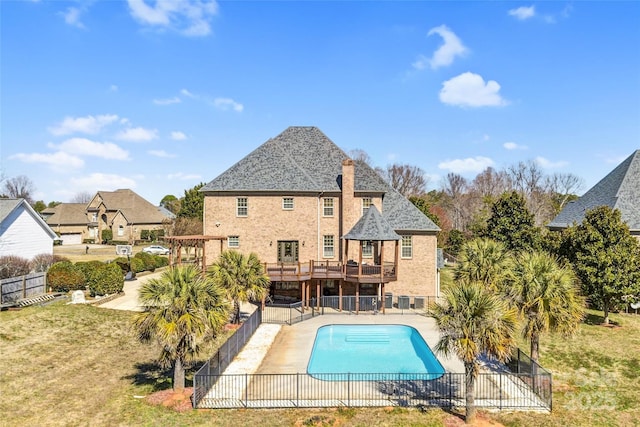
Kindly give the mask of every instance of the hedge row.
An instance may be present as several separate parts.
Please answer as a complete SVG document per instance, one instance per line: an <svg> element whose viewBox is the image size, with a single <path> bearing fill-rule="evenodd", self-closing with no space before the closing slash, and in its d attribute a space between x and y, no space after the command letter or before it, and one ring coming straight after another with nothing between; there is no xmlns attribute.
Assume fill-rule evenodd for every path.
<svg viewBox="0 0 640 427"><path fill-rule="evenodd" d="M124 286L125 275L131 271L134 275L143 271L153 271L157 268L168 265L168 258L156 255L140 252L129 260L124 257L120 257L108 263L98 261L78 262L74 264L68 261L59 262L52 265L49 269L47 275L47 282L53 292L62 292L89 289L91 296L115 294L121 292Z"/></svg>

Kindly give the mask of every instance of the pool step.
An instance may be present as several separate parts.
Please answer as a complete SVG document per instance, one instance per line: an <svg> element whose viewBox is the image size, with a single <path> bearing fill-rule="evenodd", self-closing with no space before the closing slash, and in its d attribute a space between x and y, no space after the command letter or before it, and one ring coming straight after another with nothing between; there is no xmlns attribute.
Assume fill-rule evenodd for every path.
<svg viewBox="0 0 640 427"><path fill-rule="evenodd" d="M345 337L345 342L375 343L386 343L390 342L390 339L388 333L380 332L349 332Z"/></svg>

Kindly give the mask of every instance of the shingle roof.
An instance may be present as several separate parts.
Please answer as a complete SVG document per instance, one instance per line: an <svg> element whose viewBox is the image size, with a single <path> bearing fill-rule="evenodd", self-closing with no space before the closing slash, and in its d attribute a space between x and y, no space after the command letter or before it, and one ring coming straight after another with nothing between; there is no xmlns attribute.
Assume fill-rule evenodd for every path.
<svg viewBox="0 0 640 427"><path fill-rule="evenodd" d="M86 203L60 203L54 207L45 209L43 212L48 214L52 212L52 214L46 218L46 222L51 226L64 225L86 225L88 221L86 213Z"/></svg>
<svg viewBox="0 0 640 427"><path fill-rule="evenodd" d="M0 199L0 223L4 221L11 212L21 203L23 199Z"/></svg>
<svg viewBox="0 0 640 427"><path fill-rule="evenodd" d="M168 218L159 208L129 189L120 189L112 192L100 191L96 194L101 198L106 209L114 211L120 210L130 223L139 224L146 224L159 223Z"/></svg>
<svg viewBox="0 0 640 427"><path fill-rule="evenodd" d="M342 237L343 239L365 241L386 241L399 240L402 238L393 229L391 225L384 219L376 207L371 205L350 231Z"/></svg>
<svg viewBox="0 0 640 427"><path fill-rule="evenodd" d="M633 154L626 159L581 197L577 200L569 203L564 208L547 226L552 229L565 228L583 221L585 212L596 207L605 205L620 210L622 219L629 227L631 231L640 231L640 150L636 150Z"/></svg>
<svg viewBox="0 0 640 427"><path fill-rule="evenodd" d="M52 238L57 237L55 233L36 211L27 203L25 199L0 199L0 223L4 222L10 214L23 204L25 210L29 212L29 213L35 220Z"/></svg>
<svg viewBox="0 0 640 427"><path fill-rule="evenodd" d="M289 127L279 135L267 141L220 175L201 188L201 192L318 192L339 192L341 187L342 161L350 157L316 127ZM409 201L389 186L371 167L361 162L355 162L355 192L384 193L382 216L395 230L428 231L439 231L438 227Z"/></svg>

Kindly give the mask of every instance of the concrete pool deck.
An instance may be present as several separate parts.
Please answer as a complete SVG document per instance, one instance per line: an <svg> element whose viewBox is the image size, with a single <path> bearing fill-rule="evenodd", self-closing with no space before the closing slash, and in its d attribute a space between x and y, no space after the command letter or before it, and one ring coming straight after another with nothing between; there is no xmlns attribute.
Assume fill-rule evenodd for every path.
<svg viewBox="0 0 640 427"><path fill-rule="evenodd" d="M355 315L335 314L318 316L293 325L284 325L276 336L270 348L266 353L260 364L255 373L279 374L284 373L306 373L317 331L319 327L332 324L401 325L411 326L418 330L433 352L433 350L439 339L439 333L433 319L418 315L383 315L361 314ZM464 366L458 358L445 358L439 354L435 355L447 372L464 372Z"/></svg>

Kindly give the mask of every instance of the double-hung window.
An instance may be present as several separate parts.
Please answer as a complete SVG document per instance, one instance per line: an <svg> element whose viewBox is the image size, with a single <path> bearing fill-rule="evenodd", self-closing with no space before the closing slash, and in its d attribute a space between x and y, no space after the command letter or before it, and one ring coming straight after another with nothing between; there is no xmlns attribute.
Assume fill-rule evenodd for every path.
<svg viewBox="0 0 640 427"><path fill-rule="evenodd" d="M365 258L372 258L373 256L373 246L371 241L363 241L361 242L362 246L362 257Z"/></svg>
<svg viewBox="0 0 640 427"><path fill-rule="evenodd" d="M237 211L236 215L239 217L244 217L248 216L248 202L246 197L240 197L236 199L236 207Z"/></svg>
<svg viewBox="0 0 640 427"><path fill-rule="evenodd" d="M238 248L240 247L240 243L239 236L228 236L228 247L231 248Z"/></svg>
<svg viewBox="0 0 640 427"><path fill-rule="evenodd" d="M362 198L362 215L364 215L368 209L372 204L372 198L370 197L364 197L366 198Z"/></svg>
<svg viewBox="0 0 640 427"><path fill-rule="evenodd" d="M294 208L294 199L291 197L284 197L282 201L282 209L285 210L293 210Z"/></svg>
<svg viewBox="0 0 640 427"><path fill-rule="evenodd" d="M334 198L324 198L323 201L323 216L326 217L330 217L334 216Z"/></svg>
<svg viewBox="0 0 640 427"><path fill-rule="evenodd" d="M401 247L401 258L407 259L412 258L412 236L402 236Z"/></svg>
<svg viewBox="0 0 640 427"><path fill-rule="evenodd" d="M324 235L323 238L323 257L326 258L333 258L334 256L334 235Z"/></svg>

